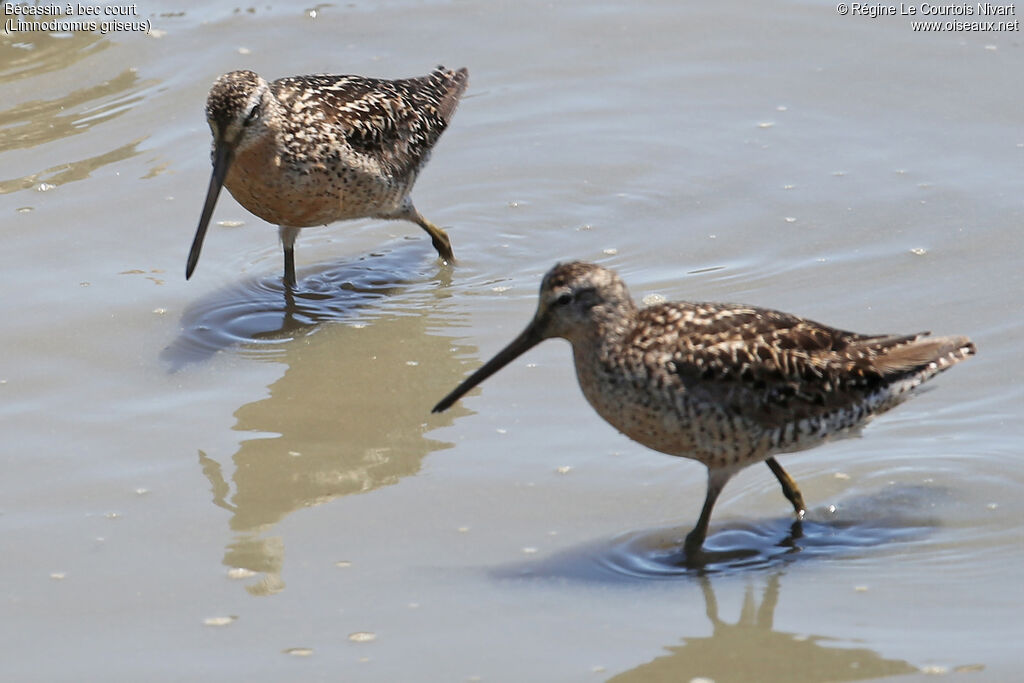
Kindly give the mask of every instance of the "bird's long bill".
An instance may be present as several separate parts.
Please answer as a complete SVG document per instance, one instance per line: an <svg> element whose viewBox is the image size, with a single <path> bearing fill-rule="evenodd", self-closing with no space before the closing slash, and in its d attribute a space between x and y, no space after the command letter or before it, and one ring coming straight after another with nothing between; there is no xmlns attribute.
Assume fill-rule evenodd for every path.
<svg viewBox="0 0 1024 683"><path fill-rule="evenodd" d="M186 270L186 279L190 278L197 264L206 232L217 200L233 158L233 151L232 147L222 142L217 142L214 150L213 168L205 201L197 229L188 258Z"/></svg>
<svg viewBox="0 0 1024 683"><path fill-rule="evenodd" d="M441 412L449 408L466 393L544 339L539 326L535 320L510 343L489 361L481 367L438 403L433 409L433 413Z"/></svg>

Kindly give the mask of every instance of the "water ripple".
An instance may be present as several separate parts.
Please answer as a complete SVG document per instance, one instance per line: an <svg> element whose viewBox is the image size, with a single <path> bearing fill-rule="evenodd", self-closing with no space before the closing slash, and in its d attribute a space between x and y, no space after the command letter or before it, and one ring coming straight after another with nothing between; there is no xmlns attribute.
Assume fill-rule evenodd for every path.
<svg viewBox="0 0 1024 683"><path fill-rule="evenodd" d="M422 251L414 248L399 248L392 251L370 254L355 261L307 270L293 291L285 289L279 274L243 280L199 300L187 308L181 318L181 333L161 354L161 359L169 364L172 372L190 363L203 361L221 350L236 347L248 355L277 356L283 354L284 344L309 332L323 322L350 320L371 315L367 305L377 304L430 278L422 262Z"/></svg>
<svg viewBox="0 0 1024 683"><path fill-rule="evenodd" d="M676 579L704 575L737 573L780 566L797 561L860 556L869 550L918 541L932 533L939 525L938 519L921 513L951 495L946 489L931 486L896 486L878 493L845 500L839 509L831 506L811 511L801 523L788 517L752 522L731 522L718 527L707 539L700 557L688 558L682 548L690 526L639 530L625 533L610 540L574 549L534 563L503 568L496 573L501 577L551 576L603 581Z"/></svg>
<svg viewBox="0 0 1024 683"><path fill-rule="evenodd" d="M788 517L757 522L731 524L707 539L701 556L691 560L681 549L687 528L663 529L626 533L613 540L608 549L592 558L600 567L614 574L643 579L671 578L681 576L727 573L740 570L760 569L799 560L857 554L867 549L892 543L916 540L927 533L928 526L882 526L869 522L855 522L807 520L797 522Z"/></svg>

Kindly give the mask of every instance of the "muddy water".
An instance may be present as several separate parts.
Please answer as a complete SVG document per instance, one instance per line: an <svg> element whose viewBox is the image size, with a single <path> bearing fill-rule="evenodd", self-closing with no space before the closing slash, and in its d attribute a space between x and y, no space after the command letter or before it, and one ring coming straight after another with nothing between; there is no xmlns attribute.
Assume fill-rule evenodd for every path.
<svg viewBox="0 0 1024 683"><path fill-rule="evenodd" d="M1014 680L1020 666L1024 496L1020 386L1021 294L1022 47L1019 32L913 32L907 18L846 16L821 3L569 3L399 2L292 7L214 3L202 11L158 1L137 4L152 33L23 33L0 35L0 215L4 216L0 516L4 680L416 680L837 681L942 673L963 680ZM699 512L705 473L698 464L645 451L597 419L578 393L565 342L546 342L439 417L429 407L526 325L542 272L566 257L595 260L619 270L638 296L740 301L780 308L864 332L966 333L977 341L980 355L935 381L933 389L849 439L783 459L814 509L798 531L767 468L749 468L726 487L711 527L710 548L748 551L696 574L678 565L679 542ZM184 282L184 263L209 175L209 134L201 113L206 91L218 73L247 66L268 77L324 71L395 77L424 73L436 63L470 67L471 88L413 193L421 212L450 231L459 264L442 268L423 232L411 224L362 221L303 231L296 243L300 290L290 298L281 290L277 232L222 196L194 279Z"/></svg>

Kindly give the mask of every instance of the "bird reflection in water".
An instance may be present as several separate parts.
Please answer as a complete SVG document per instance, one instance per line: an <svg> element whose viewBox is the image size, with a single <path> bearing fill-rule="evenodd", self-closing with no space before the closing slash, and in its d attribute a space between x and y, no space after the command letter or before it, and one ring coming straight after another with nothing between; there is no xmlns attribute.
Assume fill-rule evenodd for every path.
<svg viewBox="0 0 1024 683"><path fill-rule="evenodd" d="M683 644L665 647L668 653L610 679L617 683L665 681L713 680L717 683L760 681L785 681L789 683L805 683L853 681L919 673L919 669L903 660L885 658L873 650L863 647L850 648L843 641L825 636L801 634L774 630L774 616L780 597L781 572L769 577L758 605L756 601L754 586L747 585L739 618L734 624L720 619L718 602L710 578L706 576L700 579L706 614L712 628L711 636L683 637Z"/></svg>
<svg viewBox="0 0 1024 683"><path fill-rule="evenodd" d="M265 396L239 407L234 413L239 442L235 453L218 453L211 448L199 452L199 463L211 489L213 504L230 512L229 527L235 535L225 552L224 563L231 569L252 571L260 577L247 587L254 593L274 593L284 588L281 572L286 556L286 539L272 533L279 521L294 511L319 505L343 496L363 493L397 483L419 471L424 456L450 445L430 438L424 425L423 397L434 387L457 381L464 368L462 358L476 351L437 331L457 328L457 321L447 316L443 300L447 290L430 277L419 276L419 282L379 283L378 291L389 291L386 302L363 307L351 324L327 324L298 344L279 344L274 361L283 365L283 374L267 388ZM449 424L456 416L431 422L431 428Z"/></svg>

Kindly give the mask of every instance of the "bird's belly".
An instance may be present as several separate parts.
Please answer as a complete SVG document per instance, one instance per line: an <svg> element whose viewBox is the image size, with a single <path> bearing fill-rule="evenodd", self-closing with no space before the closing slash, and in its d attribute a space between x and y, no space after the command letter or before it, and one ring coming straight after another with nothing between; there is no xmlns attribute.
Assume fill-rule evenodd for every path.
<svg viewBox="0 0 1024 683"><path fill-rule="evenodd" d="M295 227L306 227L329 224L336 221L366 217L390 213L396 209L406 194L405 187L378 176L342 165L335 168L317 166L293 168L282 162L279 157L258 148L241 151L231 166L224 185L236 200L250 212L270 223Z"/></svg>
<svg viewBox="0 0 1024 683"><path fill-rule="evenodd" d="M595 373L578 373L581 389L592 406L608 423L633 440L647 447L667 454L695 459L707 465L717 467L748 463L768 457L765 432L757 426L714 405L700 403L685 394L681 387L658 387L648 383Z"/></svg>

